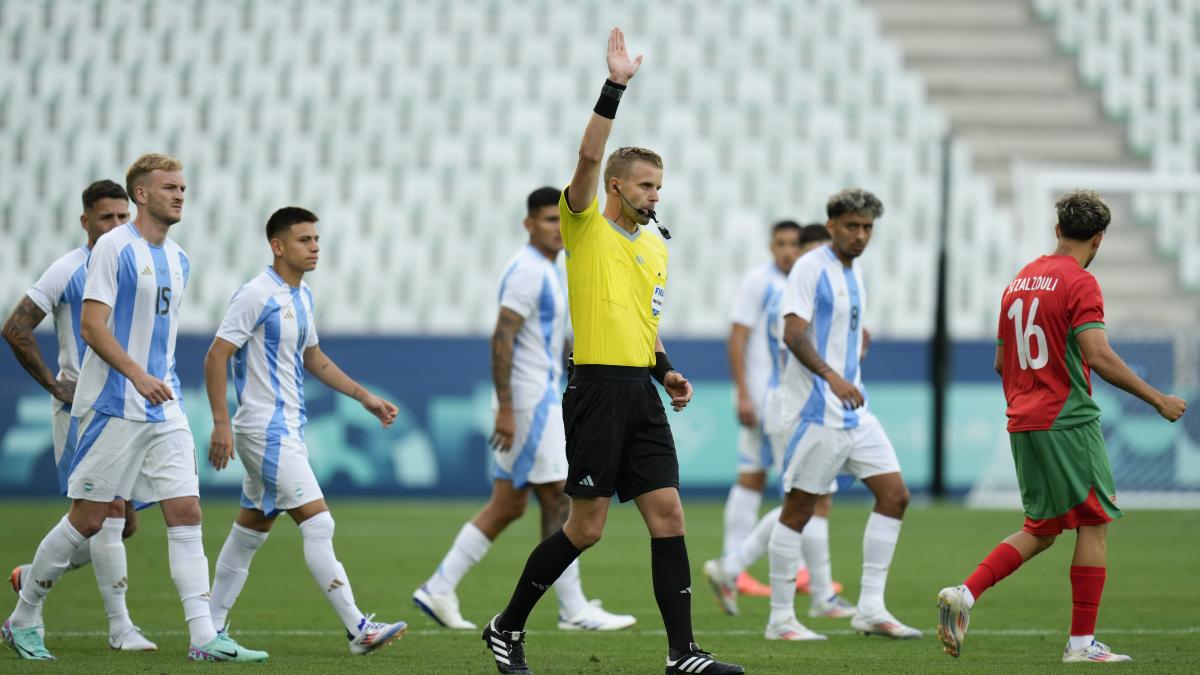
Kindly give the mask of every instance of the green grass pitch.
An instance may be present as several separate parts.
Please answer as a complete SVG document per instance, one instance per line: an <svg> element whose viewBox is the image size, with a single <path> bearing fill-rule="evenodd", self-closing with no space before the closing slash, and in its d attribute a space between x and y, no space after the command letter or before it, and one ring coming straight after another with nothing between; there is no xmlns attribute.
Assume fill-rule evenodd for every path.
<svg viewBox="0 0 1200 675"><path fill-rule="evenodd" d="M461 502L367 502L333 499L336 526L335 547L350 576L360 608L384 620L405 619L411 624L406 638L367 658L350 656L340 626L304 566L297 528L285 517L256 557L248 583L231 617L233 634L246 645L270 651L272 660L262 665L231 666L185 663L187 640L179 602L169 576L164 530L158 510L143 511L141 530L128 544L131 589L128 596L133 618L161 648L156 654L119 654L106 647L106 624L90 568L68 574L55 588L46 607L48 646L59 658L58 663L20 663L12 651L0 650L1 672L170 673L207 669L292 673L364 672L481 674L496 672L477 632L442 631L412 607L409 594L432 571L462 523L480 504ZM987 594L977 606L961 660L945 657L934 634L936 591L961 580L997 541L1020 525L1017 513L969 511L956 506L914 506L908 514L889 581L888 605L897 617L926 631L925 639L902 643L852 634L847 620L806 620L807 597L797 598L802 622L830 636L828 642L787 644L763 640L767 600L743 597L740 617L722 616L699 570L705 559L718 554L721 537L721 504L693 499L686 503L694 589L694 626L701 646L756 673L1007 673L1062 672L1060 658L1070 620L1069 563L1073 533ZM1109 572L1097 635L1116 650L1133 655L1134 662L1105 668L1143 673L1200 672L1200 511L1136 512L1111 526ZM555 600L548 596L530 618L527 654L537 673L662 673L665 639L651 590L647 537L636 510L627 504L613 509L604 540L582 558L584 590L614 611L634 613L640 621L631 631L602 634L565 633L555 629ZM535 507L504 535L459 587L463 614L480 624L503 606L536 536ZM39 540L65 509L62 501L0 501L3 530L0 562L5 570L30 558ZM857 597L862 530L869 507L860 501L836 503L831 525L834 571L852 601ZM205 534L210 566L214 564L236 508L235 498L205 499ZM765 561L752 570L765 580Z"/></svg>

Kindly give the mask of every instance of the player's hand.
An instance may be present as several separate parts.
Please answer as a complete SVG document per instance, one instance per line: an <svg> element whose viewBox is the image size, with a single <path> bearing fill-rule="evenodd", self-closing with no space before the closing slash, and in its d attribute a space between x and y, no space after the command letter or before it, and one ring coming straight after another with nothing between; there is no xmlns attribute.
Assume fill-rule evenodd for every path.
<svg viewBox="0 0 1200 675"><path fill-rule="evenodd" d="M76 381L68 379L56 381L52 392L52 396L62 402L69 405L73 403L73 398L76 386Z"/></svg>
<svg viewBox="0 0 1200 675"><path fill-rule="evenodd" d="M675 412L683 410L689 403L693 395L693 388L689 381L676 371L669 371L665 376L663 382L663 387L671 397L671 404Z"/></svg>
<svg viewBox="0 0 1200 675"><path fill-rule="evenodd" d="M133 381L136 391L152 405L160 405L170 400L174 400L174 392L170 386L164 381L154 377L146 373L144 373Z"/></svg>
<svg viewBox="0 0 1200 675"><path fill-rule="evenodd" d="M1155 406L1158 413L1164 418L1171 422L1177 421L1186 412L1187 404L1185 400L1179 397L1172 395L1168 395L1163 397L1159 404Z"/></svg>
<svg viewBox="0 0 1200 675"><path fill-rule="evenodd" d="M643 60L643 56L639 54L635 59L630 59L626 50L625 39L622 31L614 26L610 34L607 53L607 62L609 70L609 78L612 82L624 85L636 74Z"/></svg>
<svg viewBox="0 0 1200 675"><path fill-rule="evenodd" d="M496 414L494 430L490 440L491 447L500 452L507 452L513 445L515 434L515 418L513 409L510 405L500 407Z"/></svg>
<svg viewBox="0 0 1200 675"><path fill-rule="evenodd" d="M227 467L229 462L234 456L234 446L230 422L226 421L213 424L214 428L210 437L209 460L215 470L220 471Z"/></svg>
<svg viewBox="0 0 1200 675"><path fill-rule="evenodd" d="M862 394L857 387L835 373L830 373L825 378L833 392L841 401L845 409L850 410L856 409L860 407L864 404L865 400Z"/></svg>
<svg viewBox="0 0 1200 675"><path fill-rule="evenodd" d="M363 407L380 421L383 428L389 427L395 420L398 414L398 407L392 403L380 397L372 395L368 395L362 402Z"/></svg>
<svg viewBox="0 0 1200 675"><path fill-rule="evenodd" d="M739 393L737 401L737 416L740 424L745 427L750 428L758 427L758 422L753 402L747 393Z"/></svg>

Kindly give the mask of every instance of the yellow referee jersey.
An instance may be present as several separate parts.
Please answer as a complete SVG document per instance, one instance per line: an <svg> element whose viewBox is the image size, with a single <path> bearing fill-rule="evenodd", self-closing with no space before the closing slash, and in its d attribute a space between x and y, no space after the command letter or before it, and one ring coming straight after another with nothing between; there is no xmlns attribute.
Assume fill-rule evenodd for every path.
<svg viewBox="0 0 1200 675"><path fill-rule="evenodd" d="M634 235L603 217L596 198L582 213L572 213L564 190L559 202L560 226L565 248L570 313L574 332L574 363L645 367L652 367L655 362L655 344L660 316L664 307L668 256L666 244L656 232L641 226Z"/></svg>

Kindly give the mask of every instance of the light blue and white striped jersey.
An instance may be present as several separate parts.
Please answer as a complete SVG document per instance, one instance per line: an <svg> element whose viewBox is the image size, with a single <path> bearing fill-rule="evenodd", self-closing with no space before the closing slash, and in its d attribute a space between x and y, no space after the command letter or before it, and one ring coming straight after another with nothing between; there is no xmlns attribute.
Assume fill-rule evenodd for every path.
<svg viewBox="0 0 1200 675"><path fill-rule="evenodd" d="M509 260L500 281L499 304L525 318L515 340L511 381L514 408L522 409L536 406L550 394L556 399L563 389L563 347L568 328L568 309L564 283L559 268L531 245L526 244Z"/></svg>
<svg viewBox="0 0 1200 675"><path fill-rule="evenodd" d="M318 344L312 292L303 281L299 287L289 286L272 267L268 266L263 272L243 286L233 296L216 336L238 348L233 361L234 381L239 406L231 424L238 433L262 435L269 439L288 437L302 441L307 419L304 398L304 351Z"/></svg>
<svg viewBox="0 0 1200 675"><path fill-rule="evenodd" d="M83 358L72 411L73 416L81 416L90 408L107 415L135 421L160 422L183 415L180 381L175 371L175 349L179 310L188 281L190 264L187 255L180 246L167 237L161 246L149 245L132 222L111 230L97 241L88 262L83 299L101 302L112 309L107 324L123 350L152 376L168 382L176 397L160 405L150 405L128 380L89 348Z"/></svg>
<svg viewBox="0 0 1200 675"><path fill-rule="evenodd" d="M745 378L758 414L761 419L763 412L762 407L767 391L778 386L782 365L779 350L781 345L778 328L772 325L772 309L777 322L779 303L787 278L773 261L754 268L745 274L739 284L731 309L731 323L750 328L744 356Z"/></svg>
<svg viewBox="0 0 1200 675"><path fill-rule="evenodd" d="M79 329L85 279L90 251L86 246L80 246L56 260L26 293L33 303L53 320L58 342L58 380L78 380L81 357L86 352L86 346L81 337ZM61 410L66 404L52 396L52 406L55 411Z"/></svg>
<svg viewBox="0 0 1200 675"><path fill-rule="evenodd" d="M807 337L813 341L817 352L829 366L866 395L859 366L861 355L866 292L857 260L848 269L838 260L830 245L824 245L802 256L790 272L780 304L780 322L791 313L810 322ZM816 376L789 353L781 382L781 407L787 423L796 418L831 428L855 428L872 415L867 405L855 410L845 410L824 379Z"/></svg>

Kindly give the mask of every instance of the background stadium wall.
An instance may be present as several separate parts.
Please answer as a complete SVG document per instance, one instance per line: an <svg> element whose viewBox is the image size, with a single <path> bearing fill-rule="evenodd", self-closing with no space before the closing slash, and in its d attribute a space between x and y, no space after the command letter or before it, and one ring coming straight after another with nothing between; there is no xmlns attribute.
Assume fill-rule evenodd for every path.
<svg viewBox="0 0 1200 675"><path fill-rule="evenodd" d="M385 430L353 400L337 395L310 378L306 390L309 423L306 438L315 470L327 495L482 496L489 490L491 454L486 445L492 422L487 340L479 337L396 338L324 336L322 350L374 390L394 400L402 411L393 427ZM1016 503L1000 385L992 370L992 341L956 341L951 350L953 370L947 397L945 478L949 494L969 495L979 504L1012 506ZM1095 393L1105 414L1105 427L1119 490L1172 496L1159 506L1200 498L1200 418L1186 418L1179 425L1164 424L1147 406L1100 383ZM694 382L697 397L685 414L670 415L680 455L684 493L690 496L723 494L732 478L737 430L724 344L717 340L671 340L672 359ZM881 340L873 343L864 370L871 405L886 426L913 492L929 490L933 470L931 448L932 400L928 342ZM34 384L12 358L0 358L0 496L51 495L54 487L48 395ZM240 463L218 474L204 462L212 420L202 391L202 359L211 337L181 335L177 355L186 408L196 440L201 481L205 495L236 494L242 478ZM1156 339L1118 341L1115 346L1154 386L1171 389L1178 363L1196 363L1183 353L1198 343ZM52 358L56 350L51 334L39 334L43 353Z"/></svg>

